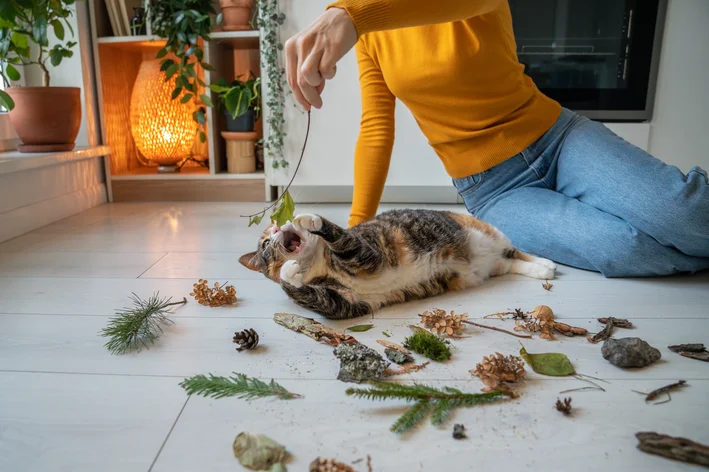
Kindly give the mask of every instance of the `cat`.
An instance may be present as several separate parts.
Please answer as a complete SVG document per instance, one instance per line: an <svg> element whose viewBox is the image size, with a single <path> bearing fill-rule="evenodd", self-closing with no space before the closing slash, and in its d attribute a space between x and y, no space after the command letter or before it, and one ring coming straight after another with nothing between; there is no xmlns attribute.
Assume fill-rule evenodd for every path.
<svg viewBox="0 0 709 472"><path fill-rule="evenodd" d="M554 279L556 265L551 261L526 254L516 249L501 231L467 214L428 210L394 210L383 213L368 221L346 230L317 215L301 214L281 227L271 223L260 238L257 251L240 256L240 263L250 269L261 272L268 278L280 284L287 295L298 305L332 319L348 319L370 314L383 307L397 303L420 299L479 285L490 277L512 273L540 279Z"/></svg>

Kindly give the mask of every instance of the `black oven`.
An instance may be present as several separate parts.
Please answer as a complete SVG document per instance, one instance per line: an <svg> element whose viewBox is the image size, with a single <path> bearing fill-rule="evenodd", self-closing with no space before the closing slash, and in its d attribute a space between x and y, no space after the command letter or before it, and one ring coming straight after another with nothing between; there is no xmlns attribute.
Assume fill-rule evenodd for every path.
<svg viewBox="0 0 709 472"><path fill-rule="evenodd" d="M540 90L566 107L594 119L608 121L646 121L651 119L662 34L667 0L509 0L512 16L519 60Z"/></svg>

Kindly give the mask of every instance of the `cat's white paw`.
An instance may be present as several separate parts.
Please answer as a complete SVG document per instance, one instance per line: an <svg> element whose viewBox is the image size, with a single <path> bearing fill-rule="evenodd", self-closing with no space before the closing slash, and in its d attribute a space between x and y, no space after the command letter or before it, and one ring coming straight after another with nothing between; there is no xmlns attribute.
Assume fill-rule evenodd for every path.
<svg viewBox="0 0 709 472"><path fill-rule="evenodd" d="M301 268L298 262L294 260L289 260L283 264L280 273L280 277L281 281L285 282L297 288L303 287L303 275L301 272Z"/></svg>
<svg viewBox="0 0 709 472"><path fill-rule="evenodd" d="M542 265L554 271L557 269L557 265L552 261L544 258L537 258L534 262Z"/></svg>
<svg viewBox="0 0 709 472"><path fill-rule="evenodd" d="M555 275L555 270L539 263L535 263L533 268L529 272L529 276L534 278L547 280L554 279Z"/></svg>
<svg viewBox="0 0 709 472"><path fill-rule="evenodd" d="M295 217L293 222L294 226L298 229L314 232L320 231L322 227L322 219L320 216L309 214L302 214Z"/></svg>

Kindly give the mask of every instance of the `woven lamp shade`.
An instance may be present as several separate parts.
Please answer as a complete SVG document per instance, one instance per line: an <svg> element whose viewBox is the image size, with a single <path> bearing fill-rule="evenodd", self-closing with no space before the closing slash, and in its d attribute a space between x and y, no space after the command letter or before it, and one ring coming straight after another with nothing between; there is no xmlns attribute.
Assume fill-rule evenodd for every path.
<svg viewBox="0 0 709 472"><path fill-rule="evenodd" d="M145 158L160 165L174 165L189 155L194 142L195 132L195 124L192 119L194 108L191 101L185 104L180 103L180 98L185 94L184 90L177 99L172 100L171 96L175 86L176 74L166 82L164 72L160 70L161 60L147 60L142 62L132 92L130 107L130 118L131 132L138 149Z"/></svg>

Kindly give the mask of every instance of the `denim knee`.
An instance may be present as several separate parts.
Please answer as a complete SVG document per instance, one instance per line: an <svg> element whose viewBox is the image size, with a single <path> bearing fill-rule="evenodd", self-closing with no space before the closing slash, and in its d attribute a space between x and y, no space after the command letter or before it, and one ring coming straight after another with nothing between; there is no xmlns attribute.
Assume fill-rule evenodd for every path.
<svg viewBox="0 0 709 472"><path fill-rule="evenodd" d="M603 253L592 256L591 263L607 278L626 277L641 277L667 275L690 269L677 267L668 254L675 250L662 245L652 238L634 228L629 227L627 232L620 233L610 242L604 246Z"/></svg>

